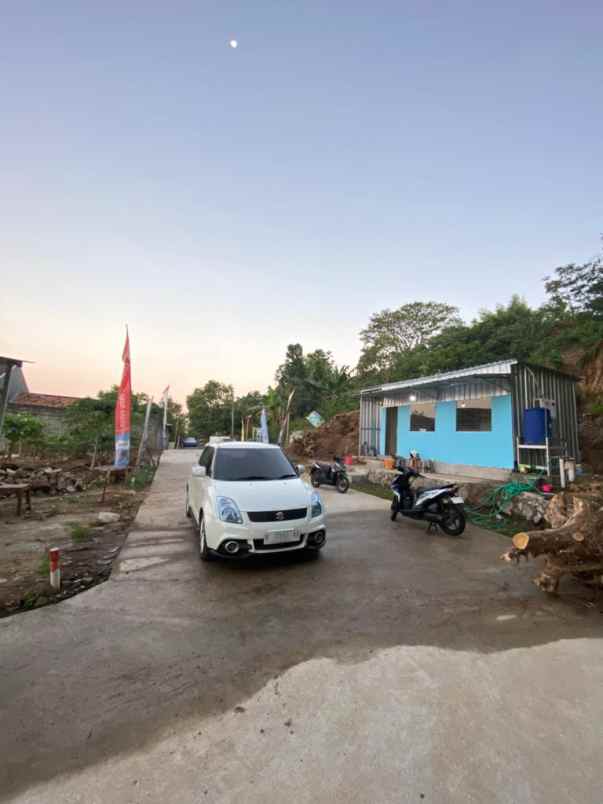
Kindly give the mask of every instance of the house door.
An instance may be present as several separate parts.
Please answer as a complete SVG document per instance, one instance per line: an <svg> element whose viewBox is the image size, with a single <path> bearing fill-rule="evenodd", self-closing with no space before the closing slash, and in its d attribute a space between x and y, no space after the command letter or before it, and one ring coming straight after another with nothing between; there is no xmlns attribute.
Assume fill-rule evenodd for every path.
<svg viewBox="0 0 603 804"><path fill-rule="evenodd" d="M385 451L388 456L395 456L397 451L397 429L398 407L388 407L386 410L386 424Z"/></svg>

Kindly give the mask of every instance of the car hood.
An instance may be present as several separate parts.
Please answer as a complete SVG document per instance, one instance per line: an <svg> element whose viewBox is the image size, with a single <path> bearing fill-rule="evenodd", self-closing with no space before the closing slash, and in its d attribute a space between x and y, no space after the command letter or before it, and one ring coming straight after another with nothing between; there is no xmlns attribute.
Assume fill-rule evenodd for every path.
<svg viewBox="0 0 603 804"><path fill-rule="evenodd" d="M233 499L243 512L254 511L272 511L308 507L311 501L311 488L299 478L294 478L285 480L265 481L216 481L214 487L216 496L224 496Z"/></svg>

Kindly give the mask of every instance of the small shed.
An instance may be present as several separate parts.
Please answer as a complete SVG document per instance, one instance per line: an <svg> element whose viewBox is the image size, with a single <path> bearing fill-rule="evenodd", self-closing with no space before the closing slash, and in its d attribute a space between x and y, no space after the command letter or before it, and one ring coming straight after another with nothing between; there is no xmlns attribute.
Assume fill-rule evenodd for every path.
<svg viewBox="0 0 603 804"><path fill-rule="evenodd" d="M360 396L360 454L406 456L413 450L434 463L436 471L485 477L500 478L522 465L537 467L551 474L560 456L569 456L580 460L576 406L576 385L578 378L550 369L509 359L434 375L385 384L362 390ZM532 423L542 421L540 436L534 440Z"/></svg>
<svg viewBox="0 0 603 804"><path fill-rule="evenodd" d="M43 422L46 433L52 435L63 435L66 428L66 413L68 408L80 399L79 397L24 392L18 394L9 402L8 409L10 413L26 413L36 417Z"/></svg>

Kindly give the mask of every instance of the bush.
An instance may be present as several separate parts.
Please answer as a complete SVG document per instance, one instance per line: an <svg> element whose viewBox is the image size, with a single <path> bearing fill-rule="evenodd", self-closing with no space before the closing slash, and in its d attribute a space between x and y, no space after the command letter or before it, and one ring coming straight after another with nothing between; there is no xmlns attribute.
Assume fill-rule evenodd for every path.
<svg viewBox="0 0 603 804"><path fill-rule="evenodd" d="M44 425L38 418L26 413L18 413L16 414L7 414L4 422L3 433L9 444L9 452L12 453L16 451L19 444L34 447L42 446L44 439Z"/></svg>

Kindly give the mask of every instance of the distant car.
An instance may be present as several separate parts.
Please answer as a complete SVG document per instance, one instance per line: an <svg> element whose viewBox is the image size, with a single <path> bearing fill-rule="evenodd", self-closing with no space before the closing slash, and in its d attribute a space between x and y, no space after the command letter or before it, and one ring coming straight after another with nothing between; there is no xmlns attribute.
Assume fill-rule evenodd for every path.
<svg viewBox="0 0 603 804"><path fill-rule="evenodd" d="M299 478L300 467L294 467L279 446L256 442L225 442L206 446L197 464L193 466L186 488L185 511L198 527L200 558L208 561L215 555L234 558L271 554L290 551L303 551L316 557L326 541L326 525L324 507L319 493Z"/></svg>
<svg viewBox="0 0 603 804"><path fill-rule="evenodd" d="M198 448L198 439L194 437L190 436L182 439L181 446L184 448Z"/></svg>

